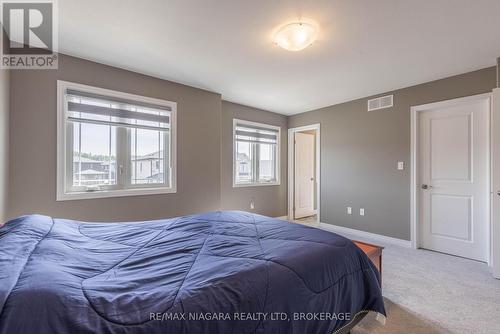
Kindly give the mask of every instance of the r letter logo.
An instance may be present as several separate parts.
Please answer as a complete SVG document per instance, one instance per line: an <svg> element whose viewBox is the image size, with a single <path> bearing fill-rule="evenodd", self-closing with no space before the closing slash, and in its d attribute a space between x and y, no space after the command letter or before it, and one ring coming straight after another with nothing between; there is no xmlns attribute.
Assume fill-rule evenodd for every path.
<svg viewBox="0 0 500 334"><path fill-rule="evenodd" d="M57 69L57 26L56 5L55 1L37 1L27 2L11 0L0 0L1 16L2 21L1 44L1 59L0 68L7 69Z"/></svg>

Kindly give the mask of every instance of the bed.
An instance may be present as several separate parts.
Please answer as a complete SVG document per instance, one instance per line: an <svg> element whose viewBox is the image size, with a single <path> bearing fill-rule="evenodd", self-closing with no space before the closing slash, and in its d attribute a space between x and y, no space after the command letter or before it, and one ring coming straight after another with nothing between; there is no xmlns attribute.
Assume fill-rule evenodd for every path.
<svg viewBox="0 0 500 334"><path fill-rule="evenodd" d="M121 223L87 223L38 215L22 216L7 223L0 230L0 333L218 333L332 333L345 331L366 312L371 311L386 316L377 271L364 253L349 240L333 233L264 216L237 211L221 211L154 221Z"/></svg>

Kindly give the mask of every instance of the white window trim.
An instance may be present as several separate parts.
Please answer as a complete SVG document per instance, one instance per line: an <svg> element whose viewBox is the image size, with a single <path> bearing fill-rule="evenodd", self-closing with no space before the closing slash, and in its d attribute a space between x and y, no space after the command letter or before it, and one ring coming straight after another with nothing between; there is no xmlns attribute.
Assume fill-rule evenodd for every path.
<svg viewBox="0 0 500 334"><path fill-rule="evenodd" d="M233 121L232 142L233 146L232 169L232 178L233 188L249 187L270 186L276 186L281 184L281 175L280 171L281 167L281 127L267 124L243 120L234 118ZM235 141L236 133L236 124L251 125L266 128L273 129L278 131L276 147L276 181L270 182L260 182L238 183L236 181L236 139Z"/></svg>
<svg viewBox="0 0 500 334"><path fill-rule="evenodd" d="M146 195L177 193L177 146L176 133L177 119L176 115L177 111L177 103L168 101L131 94L80 84L58 80L57 83L57 180L56 201L62 201L103 198ZM170 135L171 146L170 150L171 168L171 183L170 187L139 186L126 189L103 190L88 192L66 192L65 182L67 178L66 167L66 162L68 158L68 153L66 147L66 141L67 129L66 125L64 96L67 89L72 89L112 97L159 105L166 106L171 108Z"/></svg>

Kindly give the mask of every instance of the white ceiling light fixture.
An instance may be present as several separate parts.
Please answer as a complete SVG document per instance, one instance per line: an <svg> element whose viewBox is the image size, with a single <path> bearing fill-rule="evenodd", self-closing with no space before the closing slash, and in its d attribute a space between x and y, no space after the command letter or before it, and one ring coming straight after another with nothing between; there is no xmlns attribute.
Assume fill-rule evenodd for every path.
<svg viewBox="0 0 500 334"><path fill-rule="evenodd" d="M275 43L282 48L289 51L300 51L306 48L312 44L317 38L318 34L318 28L316 24L305 22L294 22L285 25L278 29L274 37Z"/></svg>

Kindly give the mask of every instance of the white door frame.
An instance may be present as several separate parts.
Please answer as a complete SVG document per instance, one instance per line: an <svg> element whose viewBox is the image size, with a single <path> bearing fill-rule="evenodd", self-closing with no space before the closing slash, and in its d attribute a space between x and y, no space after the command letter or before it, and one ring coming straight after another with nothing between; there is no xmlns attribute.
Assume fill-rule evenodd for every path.
<svg viewBox="0 0 500 334"><path fill-rule="evenodd" d="M498 195L500 195L500 154L495 153L499 151L500 140L500 87L493 90L492 96L491 115L490 117L491 121L491 171L491 187L492 195L490 216L491 224L490 232L491 230L491 253L490 264L492 268L493 277L500 279L500 227Z"/></svg>
<svg viewBox="0 0 500 334"><path fill-rule="evenodd" d="M309 130L316 130L316 135L315 137L316 149L315 155L316 159L315 165L316 171L316 175L315 179L316 183L316 194L317 212L318 222L320 218L320 203L321 205L320 197L321 193L320 190L321 184L320 180L321 162L320 150L321 146L320 139L320 123L292 128L288 129L288 219L293 219L294 195L294 177L295 179L294 168L295 151L294 142L294 134L297 132L301 132Z"/></svg>
<svg viewBox="0 0 500 334"><path fill-rule="evenodd" d="M430 109L451 106L457 103L482 100L488 100L490 104L490 108L488 118L488 143L489 145L487 157L488 165L488 198L491 198L491 168L490 164L491 148L490 130L491 124L491 93L482 94L448 100L411 107L411 197L410 201L411 235L411 246L415 249L419 248L421 239L419 225L419 188L419 170L418 166L419 142L419 113ZM487 262L490 266L491 256L491 227L490 200L487 201L488 222L489 226L488 229Z"/></svg>

